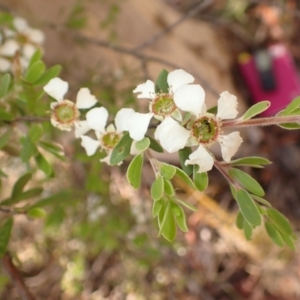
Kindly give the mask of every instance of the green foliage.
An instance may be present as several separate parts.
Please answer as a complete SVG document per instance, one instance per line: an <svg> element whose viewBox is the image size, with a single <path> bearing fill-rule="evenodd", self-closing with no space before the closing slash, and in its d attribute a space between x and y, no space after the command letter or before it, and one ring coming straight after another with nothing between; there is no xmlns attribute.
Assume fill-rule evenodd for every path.
<svg viewBox="0 0 300 300"><path fill-rule="evenodd" d="M5 253L10 239L11 231L13 224L13 220L12 218L8 218L5 222L0 228L0 258L4 256Z"/></svg>
<svg viewBox="0 0 300 300"><path fill-rule="evenodd" d="M153 183L151 187L151 196L154 201L160 200L163 196L164 192L164 180L162 176L158 176Z"/></svg>
<svg viewBox="0 0 300 300"><path fill-rule="evenodd" d="M196 187L199 191L202 191L206 190L209 181L207 172L197 173L197 172L199 168L198 166L194 165L193 172L193 177L194 183Z"/></svg>
<svg viewBox="0 0 300 300"><path fill-rule="evenodd" d="M156 80L155 86L155 90L158 94L158 92L168 93L169 89L168 82L167 83L168 71L164 69L163 69L158 76Z"/></svg>
<svg viewBox="0 0 300 300"><path fill-rule="evenodd" d="M148 136L146 137L150 140L150 144L149 148L155 151L155 152L162 153L164 152L163 148L160 145L156 140Z"/></svg>
<svg viewBox="0 0 300 300"><path fill-rule="evenodd" d="M130 184L136 189L138 189L140 186L141 182L142 170L144 158L143 154L142 153L138 155L131 161L131 162L127 170L127 179Z"/></svg>
<svg viewBox="0 0 300 300"><path fill-rule="evenodd" d="M267 165L272 164L270 163L272 162L267 159L261 157L253 156L251 157L246 157L234 160L233 159L230 163L231 166L250 166L256 168L262 168Z"/></svg>
<svg viewBox="0 0 300 300"><path fill-rule="evenodd" d="M8 73L6 73L2 75L0 81L0 99L6 96L9 92L12 86L12 76Z"/></svg>
<svg viewBox="0 0 300 300"><path fill-rule="evenodd" d="M160 171L162 175L165 179L170 180L175 176L176 172L176 168L174 166L166 164L167 163L163 163L160 168Z"/></svg>
<svg viewBox="0 0 300 300"><path fill-rule="evenodd" d="M187 160L189 156L192 152L191 148L190 147L186 147L178 151L180 164L182 169L186 174L190 176L193 172L193 166L191 165L185 165L185 161Z"/></svg>
<svg viewBox="0 0 300 300"><path fill-rule="evenodd" d="M258 103L257 103L248 109L245 114L240 118L245 121L246 120L250 119L255 116L261 113L270 107L270 102L268 101L262 101Z"/></svg>
<svg viewBox="0 0 300 300"><path fill-rule="evenodd" d="M145 151L149 148L150 144L150 142L149 138L145 137L143 140L136 142L135 146L137 151L141 151L141 152Z"/></svg>
<svg viewBox="0 0 300 300"><path fill-rule="evenodd" d="M46 67L44 63L40 60L37 60L29 67L24 76L24 78L27 82L32 83L36 82L41 76L43 74Z"/></svg>
<svg viewBox="0 0 300 300"><path fill-rule="evenodd" d="M289 103L289 104L285 109L278 113L279 116L285 116L300 115L300 97L296 97L293 101ZM292 130L296 129L300 129L300 124L296 123L285 123L283 124L279 124L279 126L285 129Z"/></svg>
<svg viewBox="0 0 300 300"><path fill-rule="evenodd" d="M117 165L123 161L130 153L131 143L132 145L132 140L129 135L129 133L125 133L118 143L114 148L111 155L110 162L111 165Z"/></svg>

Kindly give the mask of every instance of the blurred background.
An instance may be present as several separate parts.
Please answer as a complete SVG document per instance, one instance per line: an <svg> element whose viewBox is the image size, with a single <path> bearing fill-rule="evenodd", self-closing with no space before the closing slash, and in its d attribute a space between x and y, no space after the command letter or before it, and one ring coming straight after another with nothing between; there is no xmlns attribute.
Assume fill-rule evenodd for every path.
<svg viewBox="0 0 300 300"><path fill-rule="evenodd" d="M16 216L13 234L9 249L26 285L36 299L59 300L122 300L166 299L203 300L249 299L254 300L300 300L300 263L299 242L296 251L275 246L262 229L256 229L252 241L248 242L235 225L237 206L224 179L216 170L210 172L210 185L204 194L192 191L178 181L181 198L198 207L198 212L188 213L189 233L179 232L175 241L170 243L157 236L157 226L151 215L152 201L149 192L154 176L151 167L147 164L143 171L142 188L136 192L126 181L126 162L120 167L111 167L98 163L99 156L87 157L78 140L74 140L73 135L53 129L53 139L64 146L66 157L65 163L50 157L57 176L46 180L35 174L35 181L42 182L47 194L59 192L47 210L47 217L43 220L28 220L24 215ZM131 90L147 79L154 80L163 67L169 71L181 68L194 75L197 82L205 88L208 107L215 105L220 93L227 90L238 97L240 114L257 101L270 100L272 105L266 116L277 113L300 93L300 83L298 74L300 59L300 2L295 0L278 1L214 0L50 0L0 0L0 10L25 18L31 26L43 30L46 36L44 47L44 58L47 65L61 64L63 68L60 77L69 82L73 99L80 87L88 87L113 116L121 107L146 108L147 101L137 101ZM269 159L274 163L264 169L246 170L257 179L266 190L266 199L290 219L297 233L300 227L300 174L299 131L288 131L274 127L248 129L243 131L244 142L238 156L258 155ZM10 159L5 171L10 175L1 188L1 196L5 197L23 169L19 159ZM0 278L0 300L20 300L14 285L1 269ZM163 155L162 159L175 164L180 164L176 156ZM8 156L1 152L0 161L7 161Z"/></svg>

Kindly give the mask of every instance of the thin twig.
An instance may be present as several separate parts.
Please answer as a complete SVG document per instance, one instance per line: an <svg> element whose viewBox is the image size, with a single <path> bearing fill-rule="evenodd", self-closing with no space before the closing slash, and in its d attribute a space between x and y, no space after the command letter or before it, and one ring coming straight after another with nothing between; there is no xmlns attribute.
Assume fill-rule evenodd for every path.
<svg viewBox="0 0 300 300"><path fill-rule="evenodd" d="M20 122L33 122L31 123L38 122L47 122L51 119L48 117L44 117L28 116L20 116L22 117L18 117L11 121L11 123Z"/></svg>
<svg viewBox="0 0 300 300"><path fill-rule="evenodd" d="M152 44L156 41L161 38L183 22L187 19L193 17L205 9L212 4L212 0L205 0L198 3L193 7L185 14L176 21L165 28L165 29L154 35L140 45L134 48L135 52L139 51L148 46Z"/></svg>
<svg viewBox="0 0 300 300"><path fill-rule="evenodd" d="M22 300L35 300L35 299L29 291L27 287L23 281L23 279L20 274L16 267L15 267L9 254L5 254L1 261L4 269L7 274L10 278Z"/></svg>

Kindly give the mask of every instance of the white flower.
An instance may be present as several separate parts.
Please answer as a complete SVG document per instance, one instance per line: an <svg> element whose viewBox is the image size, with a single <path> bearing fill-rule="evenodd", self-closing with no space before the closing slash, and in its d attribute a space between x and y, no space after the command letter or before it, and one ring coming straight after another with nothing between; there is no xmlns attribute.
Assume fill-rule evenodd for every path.
<svg viewBox="0 0 300 300"><path fill-rule="evenodd" d="M143 114L135 112L131 116L128 122L128 127L131 138L137 141L142 140L145 135L152 117L156 118L164 123L166 119L170 116L180 121L181 119L181 115L178 109L177 100L175 99L185 99L186 102L190 102L195 98L203 98L204 103L204 91L200 85L191 85L194 81L194 77L183 70L179 69L171 72L168 75L167 80L169 87L168 93L161 92L157 93L155 91L155 83L148 79L145 83L138 85L133 92L136 93L141 93L136 97L141 98L145 98L150 100L149 107L149 113ZM162 140L160 134L156 134L156 139Z"/></svg>
<svg viewBox="0 0 300 300"><path fill-rule="evenodd" d="M74 125L75 129L75 136L79 137L87 132L90 128L87 121L80 121L79 118L80 114L79 109L85 109L89 108L93 106L97 103L97 99L90 92L89 88L81 88L77 94L76 103L71 102L70 100L64 99L64 97L68 90L68 82L64 81L57 77L50 80L48 84L43 87L44 91L58 102L52 102L50 106L52 110L51 119L52 125L62 130L70 131Z"/></svg>
<svg viewBox="0 0 300 300"><path fill-rule="evenodd" d="M128 131L127 122L129 116L134 112L133 109L123 108L116 114L115 121L116 128L112 123L106 127L108 116L108 111L103 107L91 109L86 115L86 119L89 127L94 130L97 138L97 140L85 135L81 136L81 144L84 148L88 156L95 154L96 150L100 148L106 151L107 156L100 160L101 161L110 164L110 159L113 148L117 145L123 135L123 131ZM132 144L131 154L137 154L133 143Z"/></svg>
<svg viewBox="0 0 300 300"><path fill-rule="evenodd" d="M225 162L229 162L240 146L243 140L242 139L239 132L233 132L227 135L221 134L221 120L232 119L236 117L238 113L237 109L237 98L233 95L226 91L219 96L217 115L215 116L211 114L202 112L199 116L195 116L199 119L194 123L192 130L195 134L195 124L201 124L202 136L198 136L198 142L200 145L197 150L190 155L188 160L185 163L186 165L193 164L199 165L199 173L211 170L214 163L213 158L209 159L208 155L211 155L204 146L208 146L215 141L220 142L222 156ZM211 140L205 140L205 135L209 136L209 133L214 133L215 136L211 135ZM200 139L204 139L202 144ZM197 129L199 133L199 127Z"/></svg>

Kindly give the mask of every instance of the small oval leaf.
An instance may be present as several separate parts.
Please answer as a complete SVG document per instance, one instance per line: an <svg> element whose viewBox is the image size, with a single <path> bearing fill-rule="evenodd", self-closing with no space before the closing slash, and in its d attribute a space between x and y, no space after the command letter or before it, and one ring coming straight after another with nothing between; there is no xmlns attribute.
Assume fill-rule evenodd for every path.
<svg viewBox="0 0 300 300"><path fill-rule="evenodd" d="M160 168L160 171L162 175L165 179L170 180L173 178L176 173L176 168L174 166L166 164L167 163L163 163Z"/></svg>
<svg viewBox="0 0 300 300"><path fill-rule="evenodd" d="M164 180L162 176L158 176L153 183L151 187L151 196L154 201L157 201L163 197L164 191Z"/></svg>
<svg viewBox="0 0 300 300"><path fill-rule="evenodd" d="M246 120L250 119L255 116L261 113L270 107L270 101L262 101L257 103L248 109L245 114L241 117L242 120Z"/></svg>
<svg viewBox="0 0 300 300"><path fill-rule="evenodd" d="M144 157L143 156L143 152L135 157L134 158L131 162L127 170L127 179L130 184L136 189L137 189L140 187L141 181L142 169Z"/></svg>

